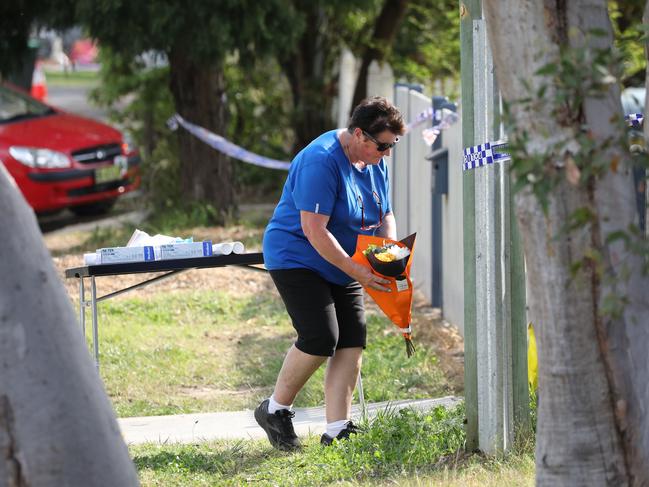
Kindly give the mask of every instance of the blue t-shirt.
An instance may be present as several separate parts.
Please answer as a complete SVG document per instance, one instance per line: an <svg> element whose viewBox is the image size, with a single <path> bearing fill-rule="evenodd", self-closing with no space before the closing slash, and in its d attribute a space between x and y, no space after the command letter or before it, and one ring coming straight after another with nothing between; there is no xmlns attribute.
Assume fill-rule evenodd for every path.
<svg viewBox="0 0 649 487"><path fill-rule="evenodd" d="M265 265L268 270L306 268L315 271L327 281L340 285L351 283L352 278L324 259L309 242L302 230L300 215L301 210L330 216L327 227L350 257L355 251L358 233L372 235L376 230L361 230L361 226L371 226L377 224L383 216L391 211L387 165L383 159L376 165L370 165L361 170L356 169L347 158L338 139L336 129L321 135L300 152L292 162L280 200L266 229L263 240L263 249Z"/></svg>

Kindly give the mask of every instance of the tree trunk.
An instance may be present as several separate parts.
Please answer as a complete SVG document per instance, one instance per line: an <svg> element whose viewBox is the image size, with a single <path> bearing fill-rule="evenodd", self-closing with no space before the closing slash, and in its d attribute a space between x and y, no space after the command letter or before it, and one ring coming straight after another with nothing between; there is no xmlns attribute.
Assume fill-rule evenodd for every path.
<svg viewBox="0 0 649 487"><path fill-rule="evenodd" d="M124 443L110 403L89 354L74 312L45 247L35 217L4 168L0 163L0 228L4 229L0 260L0 351L0 485L20 487L57 486L138 486L137 474Z"/></svg>
<svg viewBox="0 0 649 487"><path fill-rule="evenodd" d="M649 418L645 411L649 398L649 363L646 359L649 342L649 280L642 272L642 257L628 252L620 242L608 242L607 237L616 231L627 231L630 224L637 221L633 204L634 192L628 157L610 148L598 155L608 158L612 169L600 178L586 178L587 184L576 184L567 173L555 191L549 195L547 214L529 188L516 196L517 213L523 236L530 290L528 300L531 314L537 318L537 342L539 358L539 395L536 459L538 486L649 485ZM485 1L485 11L498 82L505 100L510 102L516 134L527 133L526 151L531 154L550 154L555 168L565 168L571 151L579 151L575 137L585 125L596 141L614 135L618 128L611 122L622 115L618 86L613 87L605 98L587 98L571 112L554 111L555 87L551 82L538 111L529 111L515 101L535 94L546 78L534 74L541 67L557 60L560 47L580 47L589 29L602 28L608 35L597 40L601 47L611 43L611 29L605 0L583 0L579 2L538 2L534 0ZM596 217L594 223L569 233L565 231L570 215L580 208L588 208ZM605 299L610 295L623 296L629 300L620 316L604 313ZM573 140L571 147L563 147L558 154L553 145L561 139ZM590 264L575 276L571 271L573 265L584 261ZM602 256L601 263L594 260L592 250Z"/></svg>
<svg viewBox="0 0 649 487"><path fill-rule="evenodd" d="M339 46L327 38L327 20L323 8L314 3L304 7L309 9L306 15L306 23L308 27L300 38L297 48L290 56L281 60L280 64L289 82L292 94L294 111L292 125L295 132L295 140L293 152L296 153L325 131L334 128L334 124L332 116L332 102L335 95L337 86L334 74L328 71L338 57L340 50Z"/></svg>
<svg viewBox="0 0 649 487"><path fill-rule="evenodd" d="M645 169L644 175L645 175L644 185L645 219L644 217L645 227L645 238L649 239L649 169ZM645 60L646 64L645 75L645 95L649 90L649 38L645 42ZM649 152L649 126L649 122L647 123L643 123L643 131L645 139L645 150ZM644 11L642 20L644 25L649 25L649 0L647 0ZM645 115L649 114L649 97L645 96L644 113Z"/></svg>
<svg viewBox="0 0 649 487"><path fill-rule="evenodd" d="M372 61L376 60L380 62L384 61L388 52L391 48L405 14L408 0L386 0L380 13L376 20L370 46L366 48L363 54L355 89L352 105L352 109L361 101L368 96L367 89L367 82L369 67Z"/></svg>
<svg viewBox="0 0 649 487"><path fill-rule="evenodd" d="M170 87L175 104L176 111L186 120L224 137L227 127L225 95L225 82L221 64L201 65L192 61L186 53L173 51L169 56L170 68ZM236 209L233 160L209 146L181 128L178 132L181 167L181 187L188 202L207 203L213 205L221 221Z"/></svg>

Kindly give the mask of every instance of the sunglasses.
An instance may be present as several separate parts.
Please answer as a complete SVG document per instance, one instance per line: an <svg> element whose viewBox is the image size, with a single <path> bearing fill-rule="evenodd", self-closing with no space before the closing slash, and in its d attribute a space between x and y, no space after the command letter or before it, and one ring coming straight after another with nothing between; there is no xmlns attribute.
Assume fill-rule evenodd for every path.
<svg viewBox="0 0 649 487"><path fill-rule="evenodd" d="M377 139L365 131L361 129L364 136L376 144L378 152L384 152L392 148L399 142L398 136L393 143L387 143L378 141Z"/></svg>
<svg viewBox="0 0 649 487"><path fill-rule="evenodd" d="M378 228L382 225L383 214L381 201L377 193L373 190L373 196L378 206L379 212L379 221L375 224L365 225L364 216L364 207L363 200L360 194L357 195L358 201L360 205L361 211L361 224L360 229L364 231L371 230Z"/></svg>
<svg viewBox="0 0 649 487"><path fill-rule="evenodd" d="M360 229L364 231L371 230L378 228L382 225L383 216L382 205L381 200L378 194L374 188L374 184L373 177L371 172L370 174L372 189L372 194L375 201L378 207L379 213L379 222L375 224L365 225L364 205L360 190L357 184L355 175L354 174L355 169L350 167L353 184L356 190L357 200L359 204L361 211L361 224Z"/></svg>

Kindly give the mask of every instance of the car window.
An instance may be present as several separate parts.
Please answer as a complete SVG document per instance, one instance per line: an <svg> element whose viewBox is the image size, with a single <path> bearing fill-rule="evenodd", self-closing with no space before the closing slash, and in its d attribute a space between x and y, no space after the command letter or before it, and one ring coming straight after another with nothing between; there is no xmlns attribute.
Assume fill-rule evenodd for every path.
<svg viewBox="0 0 649 487"><path fill-rule="evenodd" d="M53 109L48 106L41 103L25 94L0 86L0 123L7 123L23 119L39 117L55 113Z"/></svg>

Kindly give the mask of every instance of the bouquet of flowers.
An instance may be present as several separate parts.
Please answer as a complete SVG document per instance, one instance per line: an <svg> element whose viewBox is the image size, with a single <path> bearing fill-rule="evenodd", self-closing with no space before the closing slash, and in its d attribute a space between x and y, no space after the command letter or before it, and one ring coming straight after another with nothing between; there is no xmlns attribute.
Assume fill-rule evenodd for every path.
<svg viewBox="0 0 649 487"><path fill-rule="evenodd" d="M368 293L388 317L392 321L400 328L406 343L406 352L409 357L416 351L412 342L411 317L412 296L413 287L409 276L416 235L415 233L399 241L372 236L358 235L356 250L352 258L355 262L368 267L374 272L389 280L389 287L392 292L385 292L370 288L365 288Z"/></svg>

